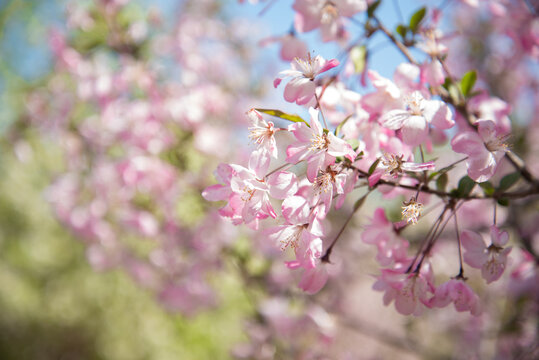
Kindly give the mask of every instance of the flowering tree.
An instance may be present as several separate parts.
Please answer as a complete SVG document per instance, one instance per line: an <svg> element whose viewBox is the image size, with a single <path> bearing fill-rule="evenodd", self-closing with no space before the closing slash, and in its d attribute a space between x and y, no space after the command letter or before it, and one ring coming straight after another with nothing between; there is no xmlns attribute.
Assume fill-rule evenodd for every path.
<svg viewBox="0 0 539 360"><path fill-rule="evenodd" d="M297 115L264 105L257 81L249 81L254 39L244 39L247 26L225 24L217 1L183 1L177 22L170 28L156 12L139 18L128 18L129 2L100 0L86 7L73 2L68 13L68 34L55 29L50 36L57 67L45 87L30 94L27 104L31 125L57 139L65 157L65 168L46 193L59 220L87 245L87 260L98 270L122 267L143 287L152 291L166 308L188 314L219 304L214 279L225 269L239 277L254 308L245 329L250 341L231 350L237 358L356 358L366 351L346 344L359 333L401 351L440 356L460 347L457 358L531 356L536 350L538 235L537 197L539 193L539 172L534 135L539 127L537 104L539 42L537 10L525 1L453 1L421 7L392 29L380 15L384 1L340 0L295 0L293 31L261 42L279 42L281 59L292 63L274 76L273 89L267 90L297 107ZM367 296L391 305L420 333L436 322L460 335L445 339L444 346L434 348L436 336L405 337L401 331L388 333L368 308L377 306ZM376 66L373 39L382 37L403 57L390 80ZM343 51L327 60L302 40L303 33L317 31L322 42L339 44ZM497 336L496 348L480 349L476 344L494 332ZM477 55L477 33L492 40ZM237 134L246 134L251 144L245 147ZM384 294L366 295L365 285ZM455 321L453 312L465 312ZM477 60L492 54L492 61ZM213 168L217 183L210 183ZM376 310L391 315L390 308ZM208 201L221 202L215 208Z"/></svg>

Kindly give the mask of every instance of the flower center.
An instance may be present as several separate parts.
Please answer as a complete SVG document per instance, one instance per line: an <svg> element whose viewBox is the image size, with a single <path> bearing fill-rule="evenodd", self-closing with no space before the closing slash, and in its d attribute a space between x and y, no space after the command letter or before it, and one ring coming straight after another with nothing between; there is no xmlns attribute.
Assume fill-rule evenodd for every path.
<svg viewBox="0 0 539 360"><path fill-rule="evenodd" d="M326 171L320 171L318 176L315 179L313 185L318 194L321 194L322 192L326 193L332 189L333 188L333 184L335 181L335 177L336 173L337 172L333 171L329 166Z"/></svg>
<svg viewBox="0 0 539 360"><path fill-rule="evenodd" d="M310 150L320 150L327 149L329 145L329 140L326 134L321 134L323 135L314 135L312 139L311 138L311 143Z"/></svg>
<svg viewBox="0 0 539 360"><path fill-rule="evenodd" d="M403 172L401 166L403 163L403 159L404 155L393 155L395 154L384 153L384 154L381 160L382 164L382 165L386 167L386 173L391 175L395 175Z"/></svg>
<svg viewBox="0 0 539 360"><path fill-rule="evenodd" d="M420 217L422 209L423 209L423 204L417 202L416 199L412 198L407 202L403 202L403 207L402 213L403 219L404 219L409 223L415 224L418 222L418 218Z"/></svg>
<svg viewBox="0 0 539 360"><path fill-rule="evenodd" d="M257 190L248 186L246 186L242 189L243 191L243 192L241 196L241 200L245 202L247 202L251 200L255 192Z"/></svg>
<svg viewBox="0 0 539 360"><path fill-rule="evenodd" d="M500 135L490 140L485 143L485 147L491 152L499 151L499 150L503 151L507 151L509 147L509 146L506 142L508 136L506 135Z"/></svg>
<svg viewBox="0 0 539 360"><path fill-rule="evenodd" d="M415 91L409 96L404 99L405 102L407 106L407 110L413 115L417 116L421 116L424 109L424 103L423 105L424 100L423 96L417 91Z"/></svg>
<svg viewBox="0 0 539 360"><path fill-rule="evenodd" d="M312 60L311 56L309 52L307 55L307 60L302 59L298 57L295 58L296 64L298 65L302 72L304 77L309 79L313 82L316 75L317 68L316 70L313 62L313 58Z"/></svg>
<svg viewBox="0 0 539 360"><path fill-rule="evenodd" d="M294 230L290 236L289 236L285 239L280 241L281 245L281 247L280 247L282 251L286 250L286 248L291 247L295 250L298 248L301 235L303 231L307 226L308 225L296 225L295 227L294 225Z"/></svg>
<svg viewBox="0 0 539 360"><path fill-rule="evenodd" d="M257 144L261 144L267 140L272 139L270 138L274 135L275 131L273 127L273 123L268 123L267 127L254 126L249 128L250 131L249 136L250 139Z"/></svg>

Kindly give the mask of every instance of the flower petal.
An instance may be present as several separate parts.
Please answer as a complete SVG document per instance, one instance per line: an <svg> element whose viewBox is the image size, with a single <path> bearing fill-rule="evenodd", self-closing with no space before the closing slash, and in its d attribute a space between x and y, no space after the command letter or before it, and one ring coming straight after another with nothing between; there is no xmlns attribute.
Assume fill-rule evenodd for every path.
<svg viewBox="0 0 539 360"><path fill-rule="evenodd" d="M420 144L424 141L428 134L428 125L424 117L420 116L411 116L406 122L402 128L403 142L408 145L412 146L416 146Z"/></svg>
<svg viewBox="0 0 539 360"><path fill-rule="evenodd" d="M448 129L454 126L455 122L454 122L452 114L448 106L443 102L439 100L430 100L424 102L424 108L422 112L427 121L431 123L439 129Z"/></svg>
<svg viewBox="0 0 539 360"><path fill-rule="evenodd" d="M284 99L289 102L295 102L299 105L306 104L314 95L315 90L315 86L314 82L309 79L302 77L298 77L290 80L286 86L284 92Z"/></svg>
<svg viewBox="0 0 539 360"><path fill-rule="evenodd" d="M220 201L227 200L231 193L230 187L229 186L225 186L218 184L207 187L202 193L202 196L208 201Z"/></svg>
<svg viewBox="0 0 539 360"><path fill-rule="evenodd" d="M268 186L270 195L275 198L283 200L289 196L294 195L298 188L296 175L290 172L278 172L268 176L267 181Z"/></svg>
<svg viewBox="0 0 539 360"><path fill-rule="evenodd" d="M476 268L481 268L488 258L486 251L486 247L481 235L474 232L465 230L461 234L461 243L465 250L463 257L464 261L470 266Z"/></svg>
<svg viewBox="0 0 539 360"><path fill-rule="evenodd" d="M396 130L401 129L411 116L408 111L404 110L396 109L398 110L392 110L386 113L379 119L379 123L384 127L392 130Z"/></svg>
<svg viewBox="0 0 539 360"><path fill-rule="evenodd" d="M328 280L328 274L324 265L314 268L305 270L298 286L303 290L309 294L314 294L320 291Z"/></svg>
<svg viewBox="0 0 539 360"><path fill-rule="evenodd" d="M474 156L478 154L483 153L486 151L483 141L477 133L471 131L467 131L458 134L452 139L451 144L453 151L471 156Z"/></svg>

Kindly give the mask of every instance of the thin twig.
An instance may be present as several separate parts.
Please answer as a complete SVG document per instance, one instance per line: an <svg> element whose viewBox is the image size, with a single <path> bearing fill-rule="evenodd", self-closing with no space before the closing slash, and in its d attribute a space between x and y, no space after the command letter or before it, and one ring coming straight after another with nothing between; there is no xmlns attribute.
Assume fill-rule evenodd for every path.
<svg viewBox="0 0 539 360"><path fill-rule="evenodd" d="M397 47L410 63L419 66L419 64L414 58L411 54L407 47L401 42L395 38L395 37L381 22L376 16L372 16L377 22L378 26L378 30L379 28Z"/></svg>
<svg viewBox="0 0 539 360"><path fill-rule="evenodd" d="M322 109L321 106L318 95L317 96L316 91L314 95L317 103L317 106L320 111L320 113L322 117L324 124L325 128L328 129L329 129L327 123Z"/></svg>
<svg viewBox="0 0 539 360"><path fill-rule="evenodd" d="M286 163L282 165L271 171L265 175L265 179L266 178L272 174L283 169L287 168L292 166L292 164Z"/></svg>
<svg viewBox="0 0 539 360"><path fill-rule="evenodd" d="M330 259L329 258L333 248L346 228L356 212L359 210L360 206L355 206L353 210L349 215L345 221L345 222L339 231L335 238L327 249L325 253L321 258L321 261L324 262L329 263ZM363 195L362 199L365 200L368 195L370 191Z"/></svg>
<svg viewBox="0 0 539 360"><path fill-rule="evenodd" d="M405 273L409 273L412 269L413 267L420 255L423 251L424 245L429 243L430 241L431 234L436 231L436 230L443 219L444 215L448 208L449 207L445 206L442 212L439 216L435 222L431 227L425 237L425 239L421 245L418 249L414 258Z"/></svg>
<svg viewBox="0 0 539 360"><path fill-rule="evenodd" d="M454 219L456 231L456 233L458 245L459 263L460 267L458 275L455 277L458 279L466 279L464 278L463 269L463 263L461 245L461 241L456 212L454 214Z"/></svg>

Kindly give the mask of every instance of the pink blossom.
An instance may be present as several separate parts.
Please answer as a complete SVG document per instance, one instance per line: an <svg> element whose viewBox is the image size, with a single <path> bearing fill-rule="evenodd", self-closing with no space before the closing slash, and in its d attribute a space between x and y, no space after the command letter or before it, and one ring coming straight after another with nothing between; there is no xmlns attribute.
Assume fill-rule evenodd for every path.
<svg viewBox="0 0 539 360"><path fill-rule="evenodd" d="M304 160L308 161L307 176L310 182L314 181L320 169L324 169L329 165L334 163L337 156L342 156L346 157L352 161L355 157L355 152L348 143L341 139L336 137L332 132L325 132L318 119L319 111L310 107L309 111L311 116L311 126L309 127L303 123L295 123L289 126L289 131L293 132L294 136L298 140L287 147L287 162L294 164Z"/></svg>
<svg viewBox="0 0 539 360"><path fill-rule="evenodd" d="M327 281L329 276L325 264L319 263L318 265L310 268L305 269L303 273L299 284L298 285L300 288L309 294L314 294L321 290ZM291 269L297 269L302 265L297 261L290 261L292 262L287 262L287 266Z"/></svg>
<svg viewBox="0 0 539 360"><path fill-rule="evenodd" d="M380 114L387 109L398 107L402 104L400 100L401 94L400 89L390 80L382 76L377 72L373 70L368 70L367 75L376 90L376 92L369 93L363 96L361 102L362 107L368 112L372 114Z"/></svg>
<svg viewBox="0 0 539 360"><path fill-rule="evenodd" d="M421 82L431 84L429 85L435 86L444 84L445 80L445 74L443 70L442 65L439 60L433 59L429 62L425 62L421 67Z"/></svg>
<svg viewBox="0 0 539 360"><path fill-rule="evenodd" d="M496 132L500 134L508 134L511 130L511 121L509 117L512 110L511 105L499 98L489 96L488 92L483 92L478 95L470 99L469 103L470 111L478 115L479 119L488 119L493 121L496 125Z"/></svg>
<svg viewBox="0 0 539 360"><path fill-rule="evenodd" d="M259 148L263 148L270 153L272 157L277 158L278 154L276 142L274 134L281 129L274 127L274 123L265 121L260 113L254 109L250 109L247 113L252 125L249 129L250 133L249 135L250 139L256 143Z"/></svg>
<svg viewBox="0 0 539 360"><path fill-rule="evenodd" d="M417 163L403 160L404 155L400 155L390 154L386 152L380 159L376 169L369 177L369 186L374 186L383 177L391 177L395 178L406 172L421 172L434 169L435 165L433 161L425 163Z"/></svg>
<svg viewBox="0 0 539 360"><path fill-rule="evenodd" d="M162 289L158 295L158 299L165 308L171 311L180 311L186 313L193 313L202 305L211 306L215 301L215 295L212 289L206 284L200 281L196 281L190 278L185 283L179 284L168 284Z"/></svg>
<svg viewBox="0 0 539 360"><path fill-rule="evenodd" d="M323 288L327 281L329 276L325 265L322 264L310 269L306 269L303 274L298 286L308 294L314 294L318 292Z"/></svg>
<svg viewBox="0 0 539 360"><path fill-rule="evenodd" d="M426 100L419 91L414 91L409 97L405 99L406 107L403 109L398 109L392 110L384 114L379 120L380 124L385 127L392 130L398 130L402 128L403 142L411 146L415 146L424 142L427 137L430 123L440 129L450 129L454 124L451 112L446 104L438 100Z"/></svg>
<svg viewBox="0 0 539 360"><path fill-rule="evenodd" d="M322 243L323 229L321 224L317 217L316 210L311 211L309 204L306 199L300 196L290 196L283 201L282 210L282 214L286 221L286 224L270 228L264 231L268 238L283 250L289 247L293 248L295 253L297 265L307 269L315 266L315 261L320 258L322 250Z"/></svg>
<svg viewBox="0 0 539 360"><path fill-rule="evenodd" d="M284 91L284 97L287 102L295 102L299 105L307 104L314 96L316 87L314 81L316 76L333 68L339 65L339 61L336 59L326 61L322 56L318 55L312 59L309 52L306 60L299 58L295 58L291 65L292 69L281 71L278 76L274 81L274 87L277 87L281 82L284 77L290 77L292 78L287 84Z"/></svg>
<svg viewBox="0 0 539 360"><path fill-rule="evenodd" d="M238 165L221 165L215 177L223 183L214 185L205 189L202 194L205 199L212 201L228 200L228 205L220 210L222 215L233 219L236 224L240 223L251 224L256 228L258 219L263 219L269 216L273 217L277 216L271 204L269 196L279 199L283 199L297 191L297 180L294 174L287 172L276 172L266 177L270 161L269 154L262 149L253 152L250 158L248 168Z"/></svg>
<svg viewBox="0 0 539 360"><path fill-rule="evenodd" d="M395 82L381 76L378 72L368 69L367 74L372 84L376 91L363 96L361 100L362 107L375 118L388 111L405 106L403 99L404 93L412 92L419 89L419 85L414 80L420 76L420 69L416 65L405 63L398 66L393 75Z"/></svg>
<svg viewBox="0 0 539 360"><path fill-rule="evenodd" d="M384 305L388 306L395 299L395 307L398 312L404 315L409 315L413 314L416 316L421 315L425 308L431 308L428 293L433 293L434 291L432 270L429 264L423 264L419 273L415 272L408 274L404 273L405 268L402 263L396 269L383 269L382 274L378 277L377 282L373 285L373 289L379 291L384 291Z"/></svg>
<svg viewBox="0 0 539 360"><path fill-rule="evenodd" d="M477 121L477 131L468 131L459 133L452 139L451 144L453 150L458 153L462 153L468 155L468 159L466 163L468 171L468 175L477 182L486 182L495 172L498 164L505 154L508 146L504 143L505 137L497 132L493 121L481 119Z"/></svg>
<svg viewBox="0 0 539 360"><path fill-rule="evenodd" d="M453 302L456 310L460 312L468 311L475 316L480 315L481 309L478 296L473 291L462 279L451 279L437 288L433 299L432 300L432 305L436 307L444 307Z"/></svg>
<svg viewBox="0 0 539 360"><path fill-rule="evenodd" d="M501 276L506 268L508 255L511 251L512 247L503 248L507 243L509 237L507 231L500 231L494 224L491 228L491 245L487 247L482 238L478 233L470 231L463 231L461 236L462 244L465 250L463 257L465 262L472 267L480 269L483 278L489 283L498 280Z"/></svg>
<svg viewBox="0 0 539 360"><path fill-rule="evenodd" d="M388 266L395 262L402 262L406 261L407 251L409 245L407 241L398 236L392 223L387 219L384 208L377 208L371 222L365 226L365 228L361 236L362 241L368 244L375 245L378 251L377 252L376 259L381 266Z"/></svg>
<svg viewBox="0 0 539 360"><path fill-rule="evenodd" d="M308 224L290 224L274 227L269 229L265 232L269 238L275 243L279 243L282 250L286 249L288 247L292 247L294 250L296 258L295 262L296 266L306 268L311 268L315 267L316 259L320 258L322 250L322 241L319 234L313 231Z"/></svg>
<svg viewBox="0 0 539 360"><path fill-rule="evenodd" d="M337 165L331 165L326 167L326 169L319 171L318 176L314 179L311 196L315 201L321 213L325 217L330 210L335 193L340 195L344 194L345 183L348 179L347 174L341 171L341 167Z"/></svg>
<svg viewBox="0 0 539 360"><path fill-rule="evenodd" d="M335 209L340 209L344 204L348 194L355 190L355 186L359 180L358 173L358 169L348 169L344 168L346 169L341 169L335 182L340 182L335 188L337 195L335 199Z"/></svg>

